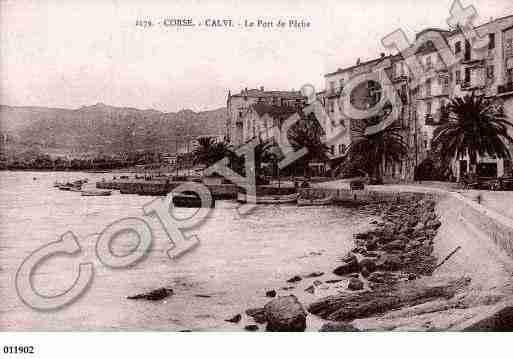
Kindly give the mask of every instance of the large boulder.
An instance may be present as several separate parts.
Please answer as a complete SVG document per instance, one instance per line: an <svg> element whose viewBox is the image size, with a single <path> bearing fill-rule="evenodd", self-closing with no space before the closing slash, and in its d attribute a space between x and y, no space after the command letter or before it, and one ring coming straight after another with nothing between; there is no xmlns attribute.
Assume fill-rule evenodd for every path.
<svg viewBox="0 0 513 359"><path fill-rule="evenodd" d="M390 242L383 245L383 249L386 251L400 250L404 250L405 248L405 242L399 239Z"/></svg>
<svg viewBox="0 0 513 359"><path fill-rule="evenodd" d="M320 332L357 332L360 330L348 323L344 322L328 322L323 324L319 331Z"/></svg>
<svg viewBox="0 0 513 359"><path fill-rule="evenodd" d="M357 261L354 262L344 263L333 270L333 273L340 276L344 276L349 274L354 273L359 271L359 266Z"/></svg>
<svg viewBox="0 0 513 359"><path fill-rule="evenodd" d="M267 322L266 331L287 331L291 332L304 331L306 328L306 311L298 300L296 296L292 295L275 298L264 306L265 315Z"/></svg>
<svg viewBox="0 0 513 359"><path fill-rule="evenodd" d="M398 270L402 267L403 263L399 255L387 255L382 257L381 257L376 264L377 264L377 269L382 270L389 271L393 271Z"/></svg>
<svg viewBox="0 0 513 359"><path fill-rule="evenodd" d="M432 229L438 229L441 225L441 224L440 220L436 219L435 220L431 220L426 223L426 227Z"/></svg>
<svg viewBox="0 0 513 359"><path fill-rule="evenodd" d="M369 273L371 273L375 271L377 267L376 262L373 260L368 258L364 258L359 262L359 266L360 270L366 269Z"/></svg>
<svg viewBox="0 0 513 359"><path fill-rule="evenodd" d="M378 249L378 244L376 240L370 240L366 243L365 248L368 251L374 251Z"/></svg>
<svg viewBox="0 0 513 359"><path fill-rule="evenodd" d="M173 290L170 288L161 288L145 293L144 293L126 297L129 299L137 300L141 299L153 301L158 301L166 298L169 296L174 294Z"/></svg>
<svg viewBox="0 0 513 359"><path fill-rule="evenodd" d="M357 258L354 254L349 252L340 260L345 263L350 263L357 262Z"/></svg>
<svg viewBox="0 0 513 359"><path fill-rule="evenodd" d="M257 323L262 324L266 322L266 317L264 308L251 308L246 310L246 315L247 315L253 318L253 320Z"/></svg>
<svg viewBox="0 0 513 359"><path fill-rule="evenodd" d="M364 284L360 279L356 278L351 278L348 284L348 289L351 290L355 291L357 290L361 290L364 288Z"/></svg>

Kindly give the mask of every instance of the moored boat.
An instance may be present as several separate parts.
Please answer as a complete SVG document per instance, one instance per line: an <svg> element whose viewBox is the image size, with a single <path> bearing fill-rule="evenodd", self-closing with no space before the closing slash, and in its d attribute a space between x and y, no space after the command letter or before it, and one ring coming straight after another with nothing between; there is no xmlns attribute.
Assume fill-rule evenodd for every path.
<svg viewBox="0 0 513 359"><path fill-rule="evenodd" d="M77 186L72 184L67 183L69 184L61 184L56 187L60 190L67 191L81 192L81 186Z"/></svg>
<svg viewBox="0 0 513 359"><path fill-rule="evenodd" d="M334 196L331 195L324 198L305 198L299 197L297 201L298 206L315 206L326 205L331 204L334 200Z"/></svg>
<svg viewBox="0 0 513 359"><path fill-rule="evenodd" d="M193 208L197 208L204 207L200 197L195 194L185 194L182 193L178 194L173 194L172 199L173 205L177 207ZM215 201L213 197L210 203L206 205L211 208L215 208Z"/></svg>
<svg viewBox="0 0 513 359"><path fill-rule="evenodd" d="M110 196L112 192L113 191L107 190L82 190L81 193L82 196Z"/></svg>
<svg viewBox="0 0 513 359"><path fill-rule="evenodd" d="M285 195L248 195L244 193L240 192L237 195L237 201L245 203L250 202L248 203L265 204L284 204L293 203L297 202L299 195L300 194L296 193Z"/></svg>

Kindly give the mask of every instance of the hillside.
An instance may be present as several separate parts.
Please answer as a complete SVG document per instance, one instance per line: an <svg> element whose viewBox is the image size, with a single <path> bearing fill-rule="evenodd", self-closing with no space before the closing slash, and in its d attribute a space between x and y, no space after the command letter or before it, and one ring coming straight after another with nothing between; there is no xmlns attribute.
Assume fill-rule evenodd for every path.
<svg viewBox="0 0 513 359"><path fill-rule="evenodd" d="M187 136L194 137L201 135L223 135L227 110L223 108L210 111L198 112L183 110L176 113L166 113L155 110L140 110L135 108L115 107L99 103L95 105L82 107L78 109L66 109L35 107L22 107L0 106L0 132L7 141L7 145L3 147L12 151L35 150L45 153L57 153L75 156L103 154L116 154L144 150L153 150L167 152L175 152L176 139L183 147Z"/></svg>

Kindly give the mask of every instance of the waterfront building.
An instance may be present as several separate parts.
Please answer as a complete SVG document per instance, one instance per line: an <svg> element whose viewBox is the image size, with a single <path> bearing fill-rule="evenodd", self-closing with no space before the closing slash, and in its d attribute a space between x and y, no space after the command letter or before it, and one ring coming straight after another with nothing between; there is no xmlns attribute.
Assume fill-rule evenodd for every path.
<svg viewBox="0 0 513 359"><path fill-rule="evenodd" d="M301 111L301 109L295 106L269 104L264 102L258 102L253 104L241 114L240 120L243 129L242 134L242 143L246 143L257 137L260 141L264 142L271 139L274 135L274 129L281 129L284 122L290 117L299 111Z"/></svg>
<svg viewBox="0 0 513 359"><path fill-rule="evenodd" d="M462 97L473 92L477 95L483 95L492 100L499 106L503 108L510 121L513 121L513 88L511 88L513 69L513 54L510 49L513 37L513 15L490 21L475 28L478 35L488 41L485 47L476 49L460 30L449 31L443 30L438 30L459 62L447 66L432 43L421 44L423 51L419 52L419 59L427 74L434 74L417 88L413 89L417 96L416 113L419 120L421 132L418 158L425 159L431 149L431 143L435 128L448 120L447 104L453 97ZM480 157L476 174L486 177L511 176L511 162L507 160L489 156ZM455 178L459 179L471 170L468 157L453 160L451 169Z"/></svg>
<svg viewBox="0 0 513 359"><path fill-rule="evenodd" d="M334 156L343 156L343 151L351 142L351 131L356 121L345 116L341 98L347 95L344 91L344 85L355 76L367 73L375 73L381 85L377 86L370 83L368 88L355 89L355 103L360 102L362 106L371 106L379 101L382 96L398 99L391 115L386 117L381 124L370 125L367 131L378 131L394 123L401 124L403 138L408 145L409 153L402 163L388 165L383 171L387 181L412 180L417 167L432 154L432 142L435 129L448 120L448 105L451 99L457 96L461 97L472 92L494 100L504 111L508 118L513 122L513 14L489 22L475 28L479 36L488 40L486 47L480 50L475 49L460 30L438 29L429 28L417 33L416 42L411 48L399 55L387 56L383 54L378 58L363 62L358 59L356 65L325 74L325 90L317 95L323 103L333 125L341 124L350 129L345 136L338 137L338 142L333 144ZM485 157L480 159L477 171L478 175L492 177L513 175L511 161L499 158ZM455 64L445 64L439 51L431 39L421 36L428 32L438 34L445 42L459 61ZM458 179L470 171L468 158L452 160L451 169L454 177ZM415 78L408 65L411 61L413 56L421 67L421 78Z"/></svg>
<svg viewBox="0 0 513 359"><path fill-rule="evenodd" d="M266 91L263 86L258 89L243 89L240 93L234 94L228 93L227 106L226 139L232 146L239 146L245 142L244 140L247 136L249 129L244 127L242 119L248 112L251 106L255 104L264 104L274 106L285 106L293 108L300 109L306 104L306 98L298 91L279 91L275 90L271 91Z"/></svg>

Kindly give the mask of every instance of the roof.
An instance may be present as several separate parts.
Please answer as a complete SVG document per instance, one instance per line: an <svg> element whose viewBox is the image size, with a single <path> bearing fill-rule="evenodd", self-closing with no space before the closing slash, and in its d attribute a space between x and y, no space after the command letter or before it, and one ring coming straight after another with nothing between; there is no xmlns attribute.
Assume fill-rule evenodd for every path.
<svg viewBox="0 0 513 359"><path fill-rule="evenodd" d="M256 103L251 106L260 117L266 114L273 118L278 118L280 119L289 117L295 113L298 113L298 109L293 107L287 106L270 105L265 103Z"/></svg>
<svg viewBox="0 0 513 359"><path fill-rule="evenodd" d="M243 90L238 94L231 95L231 97L244 97L242 96L258 98L265 97L277 97L291 99L303 99L305 98L300 91L280 91L278 90L268 91L257 89L246 89L248 90Z"/></svg>
<svg viewBox="0 0 513 359"><path fill-rule="evenodd" d="M381 57L370 60L351 66L337 69L337 71L325 74L324 77L328 77L331 76L348 71L352 70L356 68L368 65L374 65L386 59L388 59L392 57L392 55L388 55L388 56Z"/></svg>
<svg viewBox="0 0 513 359"><path fill-rule="evenodd" d="M348 67L340 68L333 72L325 74L324 77L328 77L348 71L363 66L369 65L373 65L377 64L383 60L388 59L395 61L402 59L399 54L376 58ZM423 34L430 31L435 31L441 33L444 38L448 38L460 33L459 29L452 30L437 28L426 28L416 34L416 40ZM494 19L473 28L478 29L495 22L503 20L508 18L513 17L513 14ZM433 44L423 45L416 51L419 53L425 53L435 51Z"/></svg>

